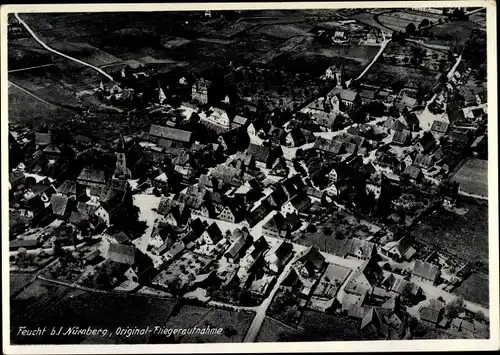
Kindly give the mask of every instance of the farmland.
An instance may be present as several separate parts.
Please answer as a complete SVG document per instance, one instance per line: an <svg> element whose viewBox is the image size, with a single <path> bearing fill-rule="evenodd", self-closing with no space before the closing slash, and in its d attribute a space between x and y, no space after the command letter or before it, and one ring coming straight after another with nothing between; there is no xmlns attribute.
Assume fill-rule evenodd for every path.
<svg viewBox="0 0 500 355"><path fill-rule="evenodd" d="M275 342L279 341L284 338L291 337L299 333L292 327L288 326L281 322L267 316L264 321L257 337L257 342Z"/></svg>
<svg viewBox="0 0 500 355"><path fill-rule="evenodd" d="M462 296L466 299L472 302L478 303L485 306L489 306L489 282L488 275L481 273L473 273L456 288L453 292L454 293Z"/></svg>
<svg viewBox="0 0 500 355"><path fill-rule="evenodd" d="M416 27L426 18L431 24L436 23L440 20L438 19L444 20L445 16L429 13L425 13L407 10L403 12L394 12L382 14L378 15L378 19L382 25L392 30L401 32L405 32L406 28L408 24L413 23Z"/></svg>
<svg viewBox="0 0 500 355"><path fill-rule="evenodd" d="M33 275L29 274L19 273L10 273L9 277L10 285L10 294L11 296L16 293L20 291L33 279Z"/></svg>
<svg viewBox="0 0 500 355"><path fill-rule="evenodd" d="M470 159L463 164L452 178L452 181L458 182L461 190L468 194L483 196L488 196L488 160Z"/></svg>
<svg viewBox="0 0 500 355"><path fill-rule="evenodd" d="M9 85L8 96L9 103L8 112L9 122L14 123L22 123L30 125L45 122L52 120L56 121L67 120L75 115L74 111L43 102L16 87L12 85Z"/></svg>
<svg viewBox="0 0 500 355"><path fill-rule="evenodd" d="M417 239L432 245L439 250L455 255L465 261L473 263L478 261L488 265L488 219L484 217L488 215L488 204L484 201L478 201L470 199L465 200L458 205L468 210L467 214L460 216L444 209L439 210L418 224L409 233Z"/></svg>
<svg viewBox="0 0 500 355"><path fill-rule="evenodd" d="M384 87L391 87L396 82L401 81L406 88L417 89L420 85L430 90L437 82L436 78L437 72L417 68L413 68L408 66L402 67L395 66L379 62L377 62L372 66L370 70L365 76L363 80L367 83L375 86Z"/></svg>
<svg viewBox="0 0 500 355"><path fill-rule="evenodd" d="M446 45L453 48L456 44L460 46L464 44L471 35L472 30L481 28L478 24L468 21L456 21L442 24L435 26L430 30L435 40L440 40L442 43L442 45Z"/></svg>

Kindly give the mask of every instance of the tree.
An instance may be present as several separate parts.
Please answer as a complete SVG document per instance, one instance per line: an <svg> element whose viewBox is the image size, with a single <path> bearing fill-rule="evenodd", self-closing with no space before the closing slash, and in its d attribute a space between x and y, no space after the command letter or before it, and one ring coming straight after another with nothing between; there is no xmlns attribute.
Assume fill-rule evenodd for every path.
<svg viewBox="0 0 500 355"><path fill-rule="evenodd" d="M412 22L410 23L406 26L406 34L410 36L412 36L414 35L416 31L416 27L414 23Z"/></svg>
<svg viewBox="0 0 500 355"><path fill-rule="evenodd" d="M420 28L429 26L430 24L429 20L426 18L422 20L418 27L420 30Z"/></svg>
<svg viewBox="0 0 500 355"><path fill-rule="evenodd" d="M482 323L486 321L486 317L484 313L481 311L479 311L475 313L474 318L477 321Z"/></svg>
<svg viewBox="0 0 500 355"><path fill-rule="evenodd" d="M446 313L449 319L455 318L461 313L462 313L465 308L464 302L463 298L460 297L455 299L448 304L446 306Z"/></svg>

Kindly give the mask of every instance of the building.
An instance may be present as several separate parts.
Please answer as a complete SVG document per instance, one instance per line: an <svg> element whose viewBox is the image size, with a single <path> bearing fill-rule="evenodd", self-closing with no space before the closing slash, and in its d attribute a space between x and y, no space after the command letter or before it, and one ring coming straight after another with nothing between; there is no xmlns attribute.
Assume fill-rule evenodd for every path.
<svg viewBox="0 0 500 355"><path fill-rule="evenodd" d="M246 151L253 156L258 163L264 164L268 168L272 168L277 165L279 157L283 156L283 152L280 146L273 148L267 147L262 145L258 145L251 143Z"/></svg>
<svg viewBox="0 0 500 355"><path fill-rule="evenodd" d="M433 150L436 146L436 141L433 136L431 132L425 132L419 140L418 147L419 151L422 153L427 153Z"/></svg>
<svg viewBox="0 0 500 355"><path fill-rule="evenodd" d="M444 312L444 308L437 309L430 307L422 307L419 312L420 318L423 324L424 324L430 327L437 327L438 325L441 321L443 317Z"/></svg>
<svg viewBox="0 0 500 355"><path fill-rule="evenodd" d="M97 170L89 168L84 168L79 175L77 179L77 182L82 185L89 187L103 187L106 185L106 181L105 172L101 170Z"/></svg>
<svg viewBox="0 0 500 355"><path fill-rule="evenodd" d="M207 119L219 125L226 126L224 127L229 127L230 123L230 120L228 115L226 111L222 109L216 107L212 107L209 109L209 113L210 113L207 117Z"/></svg>
<svg viewBox="0 0 500 355"><path fill-rule="evenodd" d="M253 241L253 237L247 232L241 234L231 245L227 251L224 255L228 261L235 262L245 255L245 253L250 246L251 246Z"/></svg>
<svg viewBox="0 0 500 355"><path fill-rule="evenodd" d="M409 144L411 140L411 132L407 130L403 129L402 131L396 131L393 136L392 141L392 143L398 145L405 146Z"/></svg>
<svg viewBox="0 0 500 355"><path fill-rule="evenodd" d="M436 284L439 278L440 274L440 270L439 266L420 260L416 260L414 267L411 273L412 277L412 281L422 281L433 284Z"/></svg>
<svg viewBox="0 0 500 355"><path fill-rule="evenodd" d="M215 245L220 241L224 238L223 237L222 233L217 224L217 223L213 222L203 233L201 237L205 244L211 245Z"/></svg>
<svg viewBox="0 0 500 355"><path fill-rule="evenodd" d="M199 103L203 105L207 104L210 100L211 99L212 81L208 80L206 80L203 78L198 78L192 87L191 99L194 101L195 100L199 102Z"/></svg>
<svg viewBox="0 0 500 355"><path fill-rule="evenodd" d="M149 135L151 140L152 140L160 146L166 148L189 148L191 145L193 137L192 132L165 126L161 126L152 124L150 128Z"/></svg>

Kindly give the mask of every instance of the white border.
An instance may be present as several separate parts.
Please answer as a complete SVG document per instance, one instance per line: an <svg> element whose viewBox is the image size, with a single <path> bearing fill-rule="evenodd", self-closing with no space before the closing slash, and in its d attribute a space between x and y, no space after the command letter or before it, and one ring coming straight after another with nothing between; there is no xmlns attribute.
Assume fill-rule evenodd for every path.
<svg viewBox="0 0 500 355"><path fill-rule="evenodd" d="M500 348L499 331L499 323L498 224L498 199L497 114L496 5L493 0L468 0L463 1L361 2L323 3L319 2L301 3L247 3L153 4L106 4L10 5L2 6L0 19L1 51L1 127L2 181L2 211L8 211L8 171L7 167L8 155L8 114L7 101L8 97L7 54L7 14L14 12L95 12L206 10L240 9L299 9L328 8L375 8L442 7L487 7L488 105L489 174L488 178L489 200L489 271L490 293L490 339L480 340L425 340L324 342L227 344L225 343L207 344L143 345L46 345L28 346L10 345L10 333L9 286L9 257L2 257L3 280L2 285L3 302L2 307L3 313L2 323L4 346L3 351L7 354L53 354L144 353L210 353L215 352L228 353L239 352L243 353L256 352L308 352L409 351L455 350L492 350ZM8 255L8 213L2 213L2 252Z"/></svg>

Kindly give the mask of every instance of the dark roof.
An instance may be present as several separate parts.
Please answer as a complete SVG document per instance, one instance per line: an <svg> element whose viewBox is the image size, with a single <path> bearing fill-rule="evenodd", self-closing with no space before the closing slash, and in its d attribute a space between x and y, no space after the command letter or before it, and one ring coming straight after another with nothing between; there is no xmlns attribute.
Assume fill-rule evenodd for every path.
<svg viewBox="0 0 500 355"><path fill-rule="evenodd" d="M451 123L452 123L464 120L465 118L464 112L461 108L460 110L448 111L448 118Z"/></svg>
<svg viewBox="0 0 500 355"><path fill-rule="evenodd" d="M39 243L38 239L25 239L21 240L19 239L15 239L10 241L9 242L9 249L14 250L12 249L25 248L36 248L39 244Z"/></svg>
<svg viewBox="0 0 500 355"><path fill-rule="evenodd" d="M276 250L274 252L278 260L283 261L285 260L292 254L293 250L293 244L289 242L283 240Z"/></svg>
<svg viewBox="0 0 500 355"><path fill-rule="evenodd" d="M25 175L22 171L18 170L15 170L9 174L9 182L12 183L18 180L24 179Z"/></svg>
<svg viewBox="0 0 500 355"><path fill-rule="evenodd" d="M234 258L239 255L243 252L245 251L245 249L249 247L249 243L252 239L251 235L247 233L246 235L242 234L244 235L239 236L237 240L233 242L233 243L225 254L227 257Z"/></svg>
<svg viewBox="0 0 500 355"><path fill-rule="evenodd" d="M36 132L35 135L35 144L38 145L47 145L51 143L51 134L49 133L40 133Z"/></svg>
<svg viewBox="0 0 500 355"><path fill-rule="evenodd" d="M66 212L68 204L68 197L64 195L62 195L52 194L50 202L51 202L52 210L53 214L59 216L63 216Z"/></svg>
<svg viewBox="0 0 500 355"><path fill-rule="evenodd" d="M192 132L173 128L171 127L155 125L153 124L150 128L149 134L152 136L165 139L186 142L190 142L192 137Z"/></svg>
<svg viewBox="0 0 500 355"><path fill-rule="evenodd" d="M44 150L43 148L43 152L47 153L51 153L60 154L61 152L59 148L55 145L53 144L49 144Z"/></svg>
<svg viewBox="0 0 500 355"><path fill-rule="evenodd" d="M363 98L369 99L370 100L374 99L376 94L375 91L366 89L365 89L360 92L360 96Z"/></svg>
<svg viewBox="0 0 500 355"><path fill-rule="evenodd" d="M222 238L222 233L217 224L218 223L213 222L206 230L207 234L214 244L218 243Z"/></svg>
<svg viewBox="0 0 500 355"><path fill-rule="evenodd" d="M244 125L245 125L248 120L248 119L237 114L233 120L233 124Z"/></svg>
<svg viewBox="0 0 500 355"><path fill-rule="evenodd" d="M357 98L358 94L357 92L349 89L342 89L339 94L341 100L353 102Z"/></svg>
<svg viewBox="0 0 500 355"><path fill-rule="evenodd" d="M404 130L400 131L396 131L394 134L392 141L393 143L402 144L406 144L411 137L411 132L407 130Z"/></svg>
<svg viewBox="0 0 500 355"><path fill-rule="evenodd" d="M421 172L421 171L418 167L414 166L408 166L405 168L404 175L408 175L411 178L416 179L420 176Z"/></svg>
<svg viewBox="0 0 500 355"><path fill-rule="evenodd" d="M433 164L432 161L432 157L428 155L422 154L417 154L413 163L413 165L426 169L430 168Z"/></svg>
<svg viewBox="0 0 500 355"><path fill-rule="evenodd" d="M131 240L130 239L127 234L123 231L119 231L118 233L114 233L112 236L116 241L117 243L122 244L127 242Z"/></svg>
<svg viewBox="0 0 500 355"><path fill-rule="evenodd" d="M96 170L88 168L84 168L81 172L78 177L78 180L82 180L105 184L106 179L105 178L105 172L101 170Z"/></svg>
<svg viewBox="0 0 500 355"><path fill-rule="evenodd" d="M340 154L342 151L343 143L342 141L332 140L327 139L320 137L315 141L314 148L320 150L335 154Z"/></svg>
<svg viewBox="0 0 500 355"><path fill-rule="evenodd" d="M315 269L319 269L323 266L325 262L325 258L321 253L318 248L312 246L307 249L300 255L298 260L300 261L309 263L314 266Z"/></svg>
<svg viewBox="0 0 500 355"><path fill-rule="evenodd" d="M271 211L269 204L263 202L256 208L247 214L246 219L250 226L251 227L255 226L258 223Z"/></svg>
<svg viewBox="0 0 500 355"><path fill-rule="evenodd" d="M57 193L67 195L76 195L77 193L77 184L75 181L69 180L65 180L57 189Z"/></svg>
<svg viewBox="0 0 500 355"><path fill-rule="evenodd" d="M109 245L108 254L108 258L113 261L124 264L132 265L135 261L135 246L113 243Z"/></svg>
<svg viewBox="0 0 500 355"><path fill-rule="evenodd" d="M420 144L423 148L425 152L434 148L436 144L436 142L433 136L430 132L425 132L422 136L419 141Z"/></svg>
<svg viewBox="0 0 500 355"><path fill-rule="evenodd" d="M268 160L270 156L270 149L271 148L260 145L258 145L251 143L246 151L250 154L258 161L267 163Z"/></svg>
<svg viewBox="0 0 500 355"><path fill-rule="evenodd" d="M420 260L416 260L415 263L412 273L413 275L421 277L430 280L434 280L439 276L439 272L440 272L439 266L431 264L427 262Z"/></svg>
<svg viewBox="0 0 500 355"><path fill-rule="evenodd" d="M433 308L426 307L422 307L420 311L420 316L421 320L427 321L435 324L439 322L440 315L440 311Z"/></svg>
<svg viewBox="0 0 500 355"><path fill-rule="evenodd" d="M438 120L434 120L432 125L431 130L436 132L445 134L448 131L449 125L447 122Z"/></svg>

